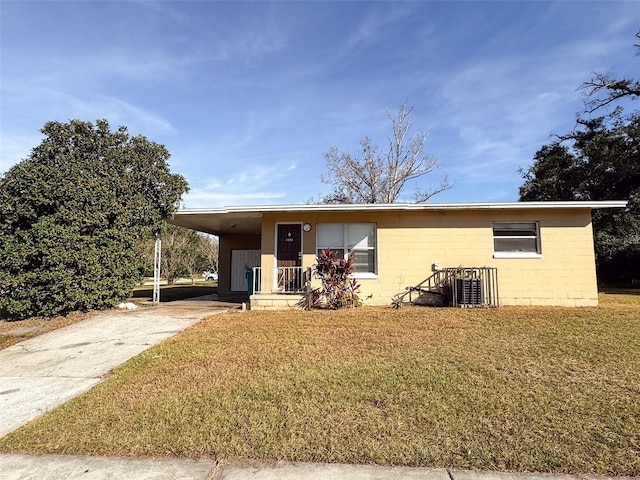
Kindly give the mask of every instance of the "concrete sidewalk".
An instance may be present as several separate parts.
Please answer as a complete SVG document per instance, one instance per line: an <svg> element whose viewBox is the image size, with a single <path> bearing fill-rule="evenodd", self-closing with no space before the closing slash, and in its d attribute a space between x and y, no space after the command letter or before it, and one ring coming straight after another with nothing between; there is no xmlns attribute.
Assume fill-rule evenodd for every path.
<svg viewBox="0 0 640 480"><path fill-rule="evenodd" d="M99 383L107 372L155 344L183 330L206 316L233 308L239 308L236 304L220 302L202 298L163 304L157 307L130 311L102 313L85 320L22 342L0 351L0 437L8 433Z"/></svg>
<svg viewBox="0 0 640 480"><path fill-rule="evenodd" d="M269 464L256 462L250 464L226 465L206 460L143 459L44 455L35 456L8 454L0 454L0 479L5 480L57 480L61 479L106 480L116 479L139 480L289 480L314 479L329 480L541 480L612 480L622 480L622 477L610 477L594 475L579 475L448 470L441 468L390 467L384 466L307 463L274 462ZM629 480L633 477L623 477Z"/></svg>

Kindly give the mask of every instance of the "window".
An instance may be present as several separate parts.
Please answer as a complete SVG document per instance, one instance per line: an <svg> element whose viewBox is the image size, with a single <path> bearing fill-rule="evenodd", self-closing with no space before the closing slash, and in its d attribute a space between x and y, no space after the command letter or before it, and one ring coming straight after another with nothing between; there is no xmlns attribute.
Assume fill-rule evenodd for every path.
<svg viewBox="0 0 640 480"><path fill-rule="evenodd" d="M523 258L536 258L541 256L539 230L537 222L522 222L514 223L493 223L494 258L501 258L520 257Z"/></svg>
<svg viewBox="0 0 640 480"><path fill-rule="evenodd" d="M351 251L355 252L354 263L356 276L361 277L372 276L376 274L375 265L376 233L376 228L375 224L326 224L317 224L317 253L319 254L321 250L330 249L337 252L338 255L346 259Z"/></svg>

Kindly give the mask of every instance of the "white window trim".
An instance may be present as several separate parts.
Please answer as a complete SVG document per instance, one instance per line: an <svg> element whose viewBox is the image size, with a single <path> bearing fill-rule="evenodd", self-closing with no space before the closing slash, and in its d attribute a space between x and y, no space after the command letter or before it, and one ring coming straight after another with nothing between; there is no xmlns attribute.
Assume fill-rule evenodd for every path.
<svg viewBox="0 0 640 480"><path fill-rule="evenodd" d="M362 279L375 279L379 278L377 273L368 272L364 272L356 273L358 272L351 274L350 273L349 278Z"/></svg>
<svg viewBox="0 0 640 480"><path fill-rule="evenodd" d="M373 247L374 255L374 272L356 272L349 275L349 278L362 279L378 279L377 267L378 268L377 262L378 254L377 229L377 224L373 222L320 222L316 224L316 256L318 250L330 249L334 249L338 248L343 249L345 253L349 251L348 244L348 227L343 229L343 245L339 247L335 246L334 247L318 246L318 237L319 225L323 225L340 224L346 227L351 224L361 224L374 225L374 229L376 246Z"/></svg>
<svg viewBox="0 0 640 480"><path fill-rule="evenodd" d="M538 259L542 258L541 239L541 233L540 226L538 221L501 221L492 223L492 245L494 249L493 254L493 258L498 259ZM529 252L505 251L495 252L495 240L496 236L494 234L493 235L495 224L510 223L535 224L536 228L536 236L502 236L499 238L536 238L536 252Z"/></svg>
<svg viewBox="0 0 640 480"><path fill-rule="evenodd" d="M494 252L493 258L498 259L537 259L542 258L542 254L533 252Z"/></svg>

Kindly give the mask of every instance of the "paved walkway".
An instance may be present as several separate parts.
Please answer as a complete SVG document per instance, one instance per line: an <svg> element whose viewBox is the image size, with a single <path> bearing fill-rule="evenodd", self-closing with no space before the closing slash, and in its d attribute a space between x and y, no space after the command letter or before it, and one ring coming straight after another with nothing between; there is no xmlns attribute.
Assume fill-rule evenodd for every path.
<svg viewBox="0 0 640 480"><path fill-rule="evenodd" d="M108 371L160 341L173 335L211 314L239 307L239 303L227 303L214 295L133 311L101 314L86 320L25 341L0 351L0 437L8 433L99 383ZM611 477L577 475L522 474L421 468L278 462L270 463L218 464L210 460L150 459L45 455L0 454L0 480L99 480L116 479L139 480L296 480L300 479L349 480L547 480L553 479L574 480L605 480Z"/></svg>
<svg viewBox="0 0 640 480"><path fill-rule="evenodd" d="M179 332L212 313L225 311L231 308L238 308L239 304L217 301L213 295L196 299L168 303L155 307L136 310L100 314L83 321L27 340L0 351L0 436L4 435L101 382L107 372L155 344Z"/></svg>

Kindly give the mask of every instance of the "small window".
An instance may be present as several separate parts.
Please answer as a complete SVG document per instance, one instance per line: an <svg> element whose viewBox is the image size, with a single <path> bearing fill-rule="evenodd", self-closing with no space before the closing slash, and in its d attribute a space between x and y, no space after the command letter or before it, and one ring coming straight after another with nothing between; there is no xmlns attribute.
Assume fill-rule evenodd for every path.
<svg viewBox="0 0 640 480"><path fill-rule="evenodd" d="M539 229L537 222L514 222L512 223L493 223L493 230L494 257L498 258L515 257L539 257L541 254L540 246Z"/></svg>
<svg viewBox="0 0 640 480"><path fill-rule="evenodd" d="M371 276L375 275L376 228L375 224L326 224L317 224L317 253L319 254L321 250L330 249L336 252L340 256L346 259L352 250L355 255L354 264L356 276L361 277Z"/></svg>

